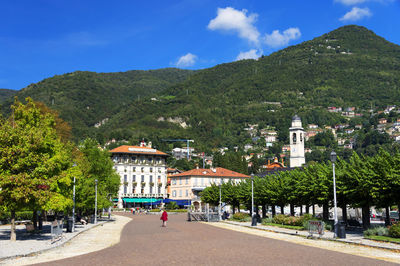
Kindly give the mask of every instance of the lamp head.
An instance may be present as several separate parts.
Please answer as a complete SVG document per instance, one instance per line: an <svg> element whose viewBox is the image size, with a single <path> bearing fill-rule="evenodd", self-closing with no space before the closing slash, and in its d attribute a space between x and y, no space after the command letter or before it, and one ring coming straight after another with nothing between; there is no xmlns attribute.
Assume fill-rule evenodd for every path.
<svg viewBox="0 0 400 266"><path fill-rule="evenodd" d="M336 162L337 157L337 153L336 155L335 151L332 151L330 155L330 159L332 163Z"/></svg>

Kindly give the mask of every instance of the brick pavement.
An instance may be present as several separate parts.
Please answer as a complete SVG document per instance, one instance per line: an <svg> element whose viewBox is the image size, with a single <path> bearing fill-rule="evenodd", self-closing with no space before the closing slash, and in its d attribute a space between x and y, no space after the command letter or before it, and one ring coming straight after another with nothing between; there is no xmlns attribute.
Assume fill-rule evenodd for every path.
<svg viewBox="0 0 400 266"><path fill-rule="evenodd" d="M347 265L392 265L389 262L362 257L284 241L262 236L259 230L251 230L259 232L254 234L240 232L219 228L202 223L192 222L186 222L186 215L170 215L167 229L162 227L158 216L150 215L143 215L134 217L123 229L120 242L112 247L99 251L62 260L49 262L43 265L172 265L219 265L223 264L242 265L322 265L336 265L340 264ZM347 249L352 248L347 245Z"/></svg>

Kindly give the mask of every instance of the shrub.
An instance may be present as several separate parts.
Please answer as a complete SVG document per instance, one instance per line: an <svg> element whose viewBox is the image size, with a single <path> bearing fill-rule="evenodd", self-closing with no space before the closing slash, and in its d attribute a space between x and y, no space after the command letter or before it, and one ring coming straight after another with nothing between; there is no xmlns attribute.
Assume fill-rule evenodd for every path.
<svg viewBox="0 0 400 266"><path fill-rule="evenodd" d="M160 209L156 208L155 209L151 209L150 212L160 212Z"/></svg>
<svg viewBox="0 0 400 266"><path fill-rule="evenodd" d="M364 231L364 236L371 236L375 235L382 236L388 236L389 234L389 232L388 228L379 226L381 227L379 227L371 228L367 230Z"/></svg>
<svg viewBox="0 0 400 266"><path fill-rule="evenodd" d="M266 218L262 219L262 224L266 224L273 223L273 218Z"/></svg>
<svg viewBox="0 0 400 266"><path fill-rule="evenodd" d="M250 215L246 213L236 213L232 215L232 220L243 222L247 221L252 218L250 216Z"/></svg>
<svg viewBox="0 0 400 266"><path fill-rule="evenodd" d="M171 210L178 209L179 207L176 202L172 201L168 203L167 203L165 207L167 208L165 209Z"/></svg>
<svg viewBox="0 0 400 266"><path fill-rule="evenodd" d="M275 215L273 218L273 222L279 224L285 224L285 220L287 216L283 214L277 214L279 215Z"/></svg>
<svg viewBox="0 0 400 266"><path fill-rule="evenodd" d="M397 223L391 226L388 231L389 235L390 236L396 238L400 238L400 222L397 222Z"/></svg>

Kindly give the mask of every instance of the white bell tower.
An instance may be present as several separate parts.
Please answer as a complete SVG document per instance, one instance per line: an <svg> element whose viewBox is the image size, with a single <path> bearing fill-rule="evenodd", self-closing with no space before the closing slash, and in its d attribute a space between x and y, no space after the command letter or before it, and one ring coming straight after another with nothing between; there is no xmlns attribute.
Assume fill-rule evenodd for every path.
<svg viewBox="0 0 400 266"><path fill-rule="evenodd" d="M301 167L305 162L304 141L304 129L303 129L301 120L299 116L295 115L292 119L292 124L290 128L289 127L290 137L290 167Z"/></svg>

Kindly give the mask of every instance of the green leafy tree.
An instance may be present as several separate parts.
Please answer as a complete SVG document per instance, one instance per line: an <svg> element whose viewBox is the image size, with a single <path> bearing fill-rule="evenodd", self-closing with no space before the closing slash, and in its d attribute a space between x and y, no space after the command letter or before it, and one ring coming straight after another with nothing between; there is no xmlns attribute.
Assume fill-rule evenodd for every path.
<svg viewBox="0 0 400 266"><path fill-rule="evenodd" d="M11 213L11 233L10 240L16 241L15 224L15 212L22 208L26 208L46 210L50 209L57 210L62 210L73 204L71 198L67 197L71 186L71 179L68 170L72 164L71 148L63 144L57 134L55 127L55 122L54 118L50 113L42 114L31 98L26 98L27 104L25 105L16 100L12 107L13 113L9 120L2 119L0 127L0 196L1 202Z"/></svg>
<svg viewBox="0 0 400 266"><path fill-rule="evenodd" d="M79 145L79 150L82 154L81 158L78 164L81 174L78 178L76 184L76 207L79 212L85 214L92 213L95 205L95 180L97 180L97 199L98 209L106 208L112 205L109 198L116 195L119 189L120 183L120 176L115 171L113 167L113 163L111 160L109 152L99 148L97 141L90 139L86 139Z"/></svg>

